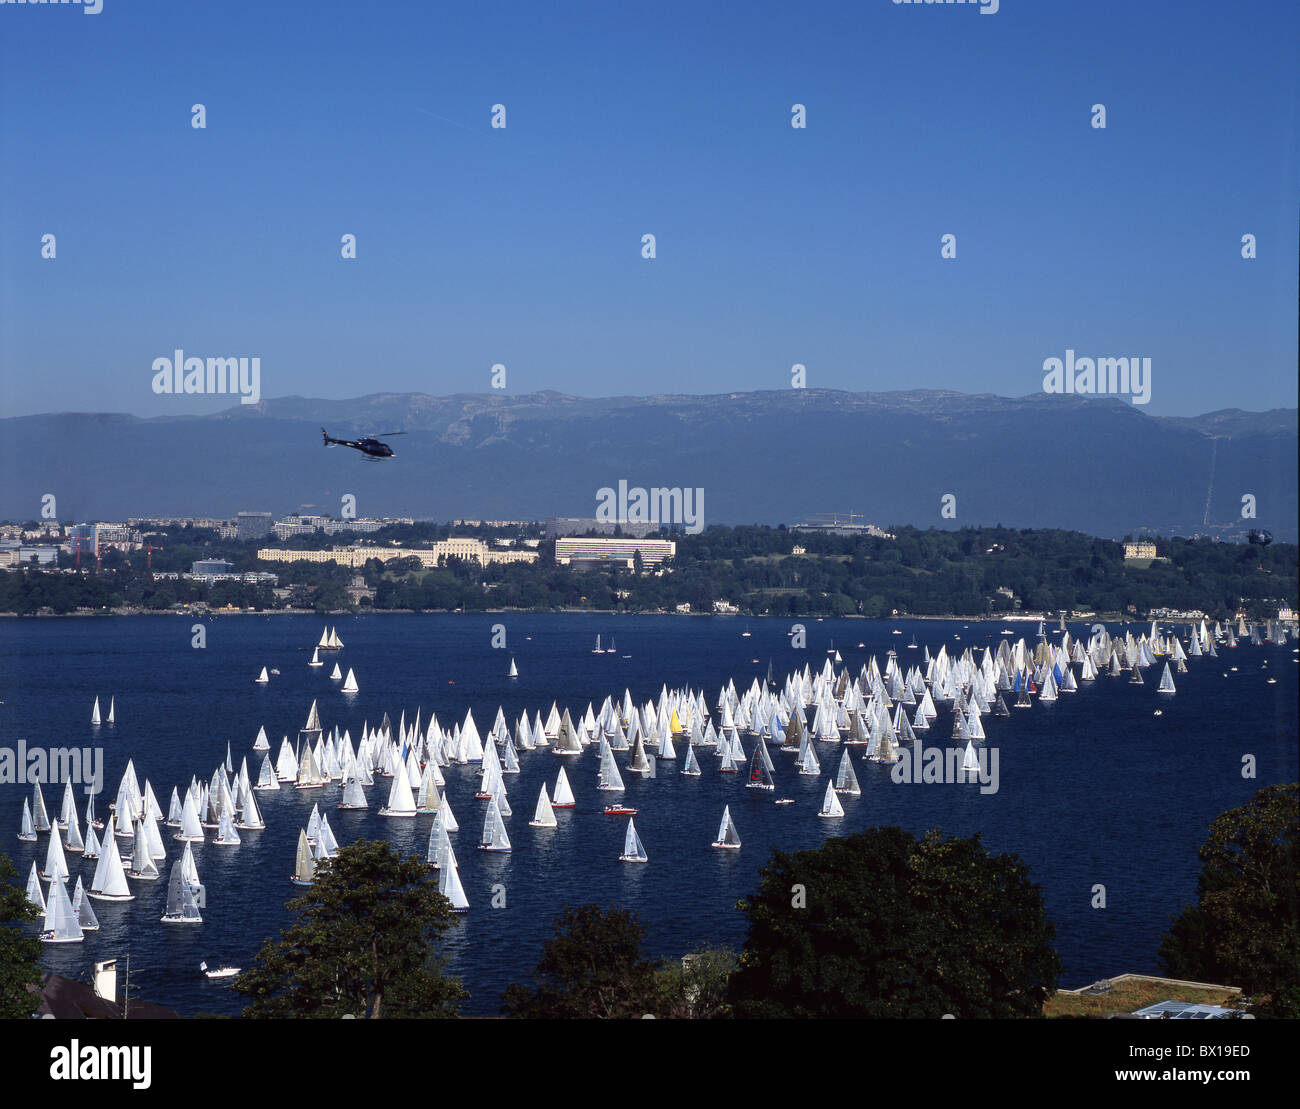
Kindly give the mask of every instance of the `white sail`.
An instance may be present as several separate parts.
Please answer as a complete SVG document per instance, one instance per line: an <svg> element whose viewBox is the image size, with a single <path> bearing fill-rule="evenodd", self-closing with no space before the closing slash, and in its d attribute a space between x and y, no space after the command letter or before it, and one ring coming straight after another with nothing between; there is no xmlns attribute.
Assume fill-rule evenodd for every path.
<svg viewBox="0 0 1300 1109"><path fill-rule="evenodd" d="M359 688L353 670L349 668L341 690L346 693L357 693Z"/></svg>
<svg viewBox="0 0 1300 1109"><path fill-rule="evenodd" d="M253 745L253 751L267 752L270 748L269 741L264 726L260 726L258 734Z"/></svg>
<svg viewBox="0 0 1300 1109"><path fill-rule="evenodd" d="M99 700L96 695L92 709L91 720L92 725L97 726L101 724L101 717Z"/></svg>
<svg viewBox="0 0 1300 1109"><path fill-rule="evenodd" d="M202 888L191 846L187 841L180 860L182 872L188 884L195 890Z"/></svg>
<svg viewBox="0 0 1300 1109"><path fill-rule="evenodd" d="M312 657L308 664L311 667L320 667L324 665L319 656L319 649L314 647Z"/></svg>
<svg viewBox="0 0 1300 1109"><path fill-rule="evenodd" d="M265 828L265 823L251 789L244 792L240 810L240 818L236 826L243 830L259 830Z"/></svg>
<svg viewBox="0 0 1300 1109"><path fill-rule="evenodd" d="M63 878L57 878L52 882L44 918L43 929L40 938L43 942L54 943L64 943L79 942L84 939L83 931L75 914Z"/></svg>
<svg viewBox="0 0 1300 1109"><path fill-rule="evenodd" d="M241 841L233 823L230 810L224 808L221 813L218 832L213 841L213 845L234 846L239 845Z"/></svg>
<svg viewBox="0 0 1300 1109"><path fill-rule="evenodd" d="M558 774L552 802L553 807L573 807L575 803L574 795L567 778L563 765Z"/></svg>
<svg viewBox="0 0 1300 1109"><path fill-rule="evenodd" d="M263 757L261 764L257 783L253 788L258 791L279 791L280 783L274 768L270 760L270 756L267 752Z"/></svg>
<svg viewBox="0 0 1300 1109"><path fill-rule="evenodd" d="M316 646L317 649L329 649L331 645L330 640L330 635L328 626L323 628L321 637Z"/></svg>
<svg viewBox="0 0 1300 1109"><path fill-rule="evenodd" d="M33 823L36 833L49 831L51 827L40 784L36 782L33 787L32 812Z"/></svg>
<svg viewBox="0 0 1300 1109"><path fill-rule="evenodd" d="M330 675L331 680L341 681L344 678L337 660Z"/></svg>
<svg viewBox="0 0 1300 1109"><path fill-rule="evenodd" d="M266 667L264 665L259 675L255 680L255 684L264 684L269 683L269 675Z"/></svg>
<svg viewBox="0 0 1300 1109"><path fill-rule="evenodd" d="M836 792L845 793L851 796L859 796L861 791L855 770L850 759L849 748L846 747L843 751L837 774L835 785Z"/></svg>
<svg viewBox="0 0 1300 1109"><path fill-rule="evenodd" d="M469 904L458 874L458 868L454 866L445 866L440 869L439 876L439 891L451 904L453 911L461 912L466 910Z"/></svg>
<svg viewBox="0 0 1300 1109"><path fill-rule="evenodd" d="M276 763L276 774L279 781L283 783L295 782L298 775L298 761L293 749L286 735L282 740Z"/></svg>
<svg viewBox="0 0 1300 1109"><path fill-rule="evenodd" d="M489 802L479 846L481 850L498 851L508 851L512 850L496 797L493 797Z"/></svg>
<svg viewBox="0 0 1300 1109"><path fill-rule="evenodd" d="M106 719L106 723L110 724L115 724L115 698L112 694L110 697L110 705Z"/></svg>
<svg viewBox="0 0 1300 1109"><path fill-rule="evenodd" d="M20 831L18 835L19 840L25 842L36 842L38 838L34 826L29 805L27 800L24 796L22 810Z"/></svg>
<svg viewBox="0 0 1300 1109"><path fill-rule="evenodd" d="M103 845L89 891L89 897L102 900L125 901L134 899L134 895L130 892L125 873L115 840L115 817L110 817L105 830Z"/></svg>
<svg viewBox="0 0 1300 1109"><path fill-rule="evenodd" d="M691 776L700 776L702 771L694 752L694 746L689 741L687 744L687 755L685 759L681 770L681 774Z"/></svg>
<svg viewBox="0 0 1300 1109"><path fill-rule="evenodd" d="M1176 692L1175 686L1169 664L1166 662L1164 668L1158 687L1158 692L1167 693L1172 693Z"/></svg>
<svg viewBox="0 0 1300 1109"><path fill-rule="evenodd" d="M619 861L647 863L648 859L643 843L636 831L633 818L629 818L622 854Z"/></svg>
<svg viewBox="0 0 1300 1109"><path fill-rule="evenodd" d="M46 907L46 902L38 874L36 862L32 861L26 888L26 895L29 902L44 914Z"/></svg>
<svg viewBox="0 0 1300 1109"><path fill-rule="evenodd" d="M518 677L518 670L514 659L512 656L508 667L507 677L512 678Z"/></svg>
<svg viewBox="0 0 1300 1109"><path fill-rule="evenodd" d="M399 817L414 817L416 813L416 804L409 778L403 766L393 776L387 804L379 810L380 816Z"/></svg>
<svg viewBox="0 0 1300 1109"><path fill-rule="evenodd" d="M366 809L369 805L362 784L355 775L347 778L344 785L342 800L338 806L342 809Z"/></svg>
<svg viewBox="0 0 1300 1109"><path fill-rule="evenodd" d="M712 846L716 848L733 849L739 849L742 843L729 810L729 806L725 806L721 822L717 836Z"/></svg>
<svg viewBox="0 0 1300 1109"><path fill-rule="evenodd" d="M100 844L94 826L90 825L87 829L85 847L82 857L87 860L94 859L98 859L100 851Z"/></svg>
<svg viewBox="0 0 1300 1109"><path fill-rule="evenodd" d="M80 876L78 875L72 899L72 909L83 931L95 931L99 930L100 925L87 896Z"/></svg>
<svg viewBox="0 0 1300 1109"><path fill-rule="evenodd" d="M194 892L185 878L181 861L177 860L172 863L169 879L168 897L165 913L160 919L164 923L202 923Z"/></svg>
<svg viewBox="0 0 1300 1109"><path fill-rule="evenodd" d="M48 840L46 859L41 875L44 878L60 881L70 876L60 837L52 831Z"/></svg>
<svg viewBox="0 0 1300 1109"><path fill-rule="evenodd" d="M828 781L822 807L817 816L831 818L844 816L844 811L838 797L835 792L833 783Z"/></svg>
<svg viewBox="0 0 1300 1109"><path fill-rule="evenodd" d="M547 793L546 784L542 782L534 817L530 822L530 826L544 828L557 827L557 821Z"/></svg>
<svg viewBox="0 0 1300 1109"><path fill-rule="evenodd" d="M335 626L330 629L329 646L333 649L341 649L344 645L343 641L338 636Z"/></svg>
<svg viewBox="0 0 1300 1109"><path fill-rule="evenodd" d="M601 761L598 777L598 789L609 791L623 791L625 787L611 749L604 743L602 752ZM641 755L644 759L644 751Z"/></svg>
<svg viewBox="0 0 1300 1109"><path fill-rule="evenodd" d="M204 842L204 835L192 793L187 792L182 807L181 829L172 838L182 841Z"/></svg>
<svg viewBox="0 0 1300 1109"><path fill-rule="evenodd" d="M316 863L309 844L306 831L301 829L295 857L295 869L291 879L294 884L304 886L310 885L314 882Z"/></svg>
<svg viewBox="0 0 1300 1109"><path fill-rule="evenodd" d="M160 876L157 865L149 849L149 839L143 826L145 822L138 818L135 825L135 829L130 876L142 880L157 880Z"/></svg>

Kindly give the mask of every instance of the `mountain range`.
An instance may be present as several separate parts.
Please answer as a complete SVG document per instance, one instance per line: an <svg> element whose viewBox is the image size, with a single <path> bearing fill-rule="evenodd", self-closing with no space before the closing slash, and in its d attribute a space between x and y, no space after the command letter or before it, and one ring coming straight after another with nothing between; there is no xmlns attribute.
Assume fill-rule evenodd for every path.
<svg viewBox="0 0 1300 1109"><path fill-rule="evenodd" d="M593 516L602 486L703 488L705 523L795 523L848 511L879 525L957 527L977 524L1074 529L1109 538L1136 532L1239 534L1254 525L1292 542L1297 532L1297 410L1221 410L1194 417L1157 417L1122 399L1037 394L1021 398L922 390L878 393L791 389L701 396L665 395L583 398L556 393L435 395L378 393L341 401L282 396L208 415L142 418L123 414L57 413L0 419L0 519L37 519L43 493L55 493L60 520L117 520L140 515L232 516L237 510L339 514L344 494L354 495L357 515L453 519L544 519L551 516ZM400 429L393 459L372 460L345 448L323 448L320 428L340 438ZM1255 518L1241 516L1244 496L1254 496Z"/></svg>

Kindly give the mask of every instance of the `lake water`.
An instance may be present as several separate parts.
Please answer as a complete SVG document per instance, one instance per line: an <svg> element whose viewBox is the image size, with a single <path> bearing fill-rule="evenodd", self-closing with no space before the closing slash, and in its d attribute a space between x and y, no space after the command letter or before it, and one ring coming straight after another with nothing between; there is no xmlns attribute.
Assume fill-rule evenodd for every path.
<svg viewBox="0 0 1300 1109"><path fill-rule="evenodd" d="M1041 886L1063 964L1062 987L1124 972L1157 973L1156 948L1172 914L1194 898L1198 849L1213 818L1266 785L1294 780L1298 754L1296 658L1289 645L1220 649L1220 658L1192 658L1172 697L1155 693L1161 662L1140 686L1104 677L1051 704L984 721L990 747L999 748L999 790L983 795L975 784L902 785L852 747L863 795L845 799L843 820L816 817L827 779L839 762L838 744L819 744L822 778L799 776L789 755L775 753L777 795L797 799L786 807L744 788L745 775L720 774L712 750L701 748L702 777L680 776L680 763L661 763L656 779L623 774L649 864L619 863L626 821L604 816L596 747L562 760L549 751L520 752L521 774L509 777L511 854L475 851L486 803L474 800L478 765L446 768L446 792L462 829L452 837L470 907L445 945L450 967L472 993L465 1014L494 1014L505 985L527 979L563 903L631 907L646 925L653 955L677 956L702 943L742 944L746 926L734 903L754 889L772 848L793 851L878 824L981 835L991 851L1020 854ZM192 617L0 620L0 746L102 747L107 797L96 801L104 815L129 757L166 810L172 786L210 778L231 744L236 767L246 755L254 778L261 758L250 747L264 725L276 753L282 734L295 738L315 697L324 728L349 728L355 744L363 722L433 711L448 730L470 708L484 737L501 705L512 729L521 710L546 714L554 700L575 715L629 688L638 703L657 698L662 686L702 688L711 712L730 678L741 692L772 663L778 680L806 662L819 669L834 645L855 675L868 658L895 649L904 668L923 661L908 643L956 651L995 644L1004 625L1033 643L1036 624L806 619L807 649L791 648L790 621L655 616L371 614L332 620L346 646L318 670L306 665L324 622L315 617L236 615L206 619L206 647L193 647ZM168 869L180 846L164 826L163 882L134 882L130 903L92 902L102 927L80 944L44 948L46 968L85 980L93 960L130 954L133 996L193 1012L238 1013L242 1003L226 983L209 983L197 970L201 960L249 967L262 942L285 928L295 845L315 801L327 808L339 843L381 837L424 858L432 816L393 821L376 815L388 789L382 777L369 791L369 812L336 812L340 788L257 794L268 828L244 833L240 847L195 846L207 901L202 926L162 925ZM0 784L0 846L25 877L46 846L16 840L26 785ZM563 764L578 800L551 831L528 827L541 783L551 786ZM710 848L727 803L744 844L738 853ZM359 694L345 697L328 677L335 657L358 676ZM91 702L116 696L116 726L90 727ZM928 741L949 744L951 715L942 707ZM596 635L615 640L616 654L591 654ZM281 670L266 687L252 682L263 666ZM68 858L88 886L95 864ZM1106 908L1091 908L1095 884L1106 886ZM56 812L62 788L46 786L46 804ZM1256 778L1242 778L1242 758L1255 756ZM491 646L496 624L504 625L507 649ZM491 907L495 885L504 886L505 908ZM505 677L512 655L520 677ZM1089 624L1069 626L1086 640Z"/></svg>

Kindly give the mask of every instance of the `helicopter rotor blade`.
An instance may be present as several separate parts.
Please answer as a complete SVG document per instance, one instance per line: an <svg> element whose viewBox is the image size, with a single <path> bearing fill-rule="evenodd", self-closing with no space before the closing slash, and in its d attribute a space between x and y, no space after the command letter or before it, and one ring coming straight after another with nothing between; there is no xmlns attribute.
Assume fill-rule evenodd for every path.
<svg viewBox="0 0 1300 1109"><path fill-rule="evenodd" d="M375 438L386 438L406 434L406 431L393 431L395 432L374 433L370 433L368 437Z"/></svg>

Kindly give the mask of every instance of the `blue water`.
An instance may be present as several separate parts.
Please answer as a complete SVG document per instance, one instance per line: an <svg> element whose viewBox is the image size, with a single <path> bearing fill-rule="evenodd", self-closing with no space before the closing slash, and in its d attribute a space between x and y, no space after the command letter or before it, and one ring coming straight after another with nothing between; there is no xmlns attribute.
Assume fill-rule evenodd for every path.
<svg viewBox="0 0 1300 1109"><path fill-rule="evenodd" d="M1156 948L1170 916L1194 897L1199 848L1212 818L1270 784L1296 779L1298 682L1292 646L1222 649L1219 659L1191 659L1173 697L1156 695L1157 667L1142 687L1105 677L1054 703L985 720L989 746L1000 749L999 792L983 796L974 785L905 785L853 748L863 796L843 799L845 819L823 820L814 815L839 758L838 745L819 745L823 778L797 776L790 756L775 753L777 790L797 803L780 807L744 788L745 775L722 775L707 748L700 778L682 777L677 764L661 763L655 780L623 775L650 862L643 866L618 863L626 821L604 816L594 747L577 758L521 751L521 774L509 777L511 854L475 851L485 803L473 800L478 767L448 767L446 791L462 828L453 838L470 907L445 945L450 967L472 993L465 1014L495 1014L503 987L527 979L563 903L630 906L647 926L650 953L674 957L704 942L741 945L746 926L734 903L753 889L772 848L794 851L880 823L982 836L991 851L1019 853L1043 889L1068 987L1125 971L1156 972ZM254 777L261 759L250 748L263 724L276 751L282 734L295 738L315 697L324 727L349 727L355 743L363 721L433 710L447 729L471 708L484 736L501 704L512 729L521 709L547 714L553 700L577 714L628 687L638 702L657 698L662 685L703 688L711 711L726 680L742 691L773 662L777 678L806 661L819 669L833 643L855 674L869 656L896 648L904 667L923 661L908 642L956 650L996 643L1001 624L806 619L807 649L792 650L789 621L691 617L368 615L333 620L346 647L318 670L305 665L324 622L314 617L234 615L205 620L206 648L193 648L192 617L3 620L0 630L0 745L102 746L109 801L129 757L166 809L172 786L210 777L231 743L236 763L246 755ZM249 966L262 942L286 926L294 848L314 802L327 806L339 842L383 837L423 858L432 816L390 821L375 814L388 788L380 778L367 813L333 811L340 788L257 794L268 826L235 848L195 847L207 899L202 926L162 925L167 882L133 882L134 902L93 904L103 926L82 944L44 948L47 969L85 979L93 959L131 954L132 995L190 1012L239 1012L239 996L198 974L199 961ZM15 839L26 785L0 784L0 847L25 875L46 848ZM546 832L528 827L542 780L552 787L561 764L575 789L577 808L557 811L559 827ZM727 802L744 843L739 853L710 848ZM88 724L92 700L116 695L117 725L95 729ZM346 698L328 677L334 657L355 670L361 692ZM616 638L617 654L590 654L597 633ZM942 709L931 742L947 741L951 717ZM164 827L165 877L179 846ZM268 687L252 683L261 666L281 669ZM491 646L495 624L505 625L507 650ZM1092 908L1095 884L1106 886L1106 908ZM46 805L56 812L62 789L45 787ZM1256 757L1256 778L1241 776L1246 753ZM94 867L68 858L88 886ZM1015 632L1032 642L1035 625L1017 622ZM495 884L504 886L505 907L492 908ZM521 676L504 677L512 654Z"/></svg>

